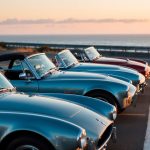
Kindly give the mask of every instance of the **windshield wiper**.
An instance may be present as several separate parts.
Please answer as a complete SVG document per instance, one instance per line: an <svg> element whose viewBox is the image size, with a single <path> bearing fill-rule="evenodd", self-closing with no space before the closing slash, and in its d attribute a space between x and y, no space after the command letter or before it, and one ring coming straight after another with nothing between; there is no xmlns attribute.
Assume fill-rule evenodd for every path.
<svg viewBox="0 0 150 150"><path fill-rule="evenodd" d="M55 67L50 69L45 73L44 74L43 76L45 76L49 74L50 73L51 75L54 71L58 71L58 68Z"/></svg>
<svg viewBox="0 0 150 150"><path fill-rule="evenodd" d="M66 67L69 68L70 68L76 65L78 63L73 63L68 66Z"/></svg>

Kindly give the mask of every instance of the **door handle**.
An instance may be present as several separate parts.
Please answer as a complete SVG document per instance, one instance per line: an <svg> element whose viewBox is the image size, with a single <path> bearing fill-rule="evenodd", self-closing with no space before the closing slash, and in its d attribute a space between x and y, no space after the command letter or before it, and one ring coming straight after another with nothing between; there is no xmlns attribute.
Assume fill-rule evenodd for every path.
<svg viewBox="0 0 150 150"><path fill-rule="evenodd" d="M31 83L33 81L29 79L25 81L27 82L25 83Z"/></svg>

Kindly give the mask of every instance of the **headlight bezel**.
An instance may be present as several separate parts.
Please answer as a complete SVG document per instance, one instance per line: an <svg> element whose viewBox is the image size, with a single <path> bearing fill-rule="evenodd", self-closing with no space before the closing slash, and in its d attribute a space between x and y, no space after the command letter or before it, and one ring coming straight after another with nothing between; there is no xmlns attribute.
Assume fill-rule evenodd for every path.
<svg viewBox="0 0 150 150"><path fill-rule="evenodd" d="M86 130L84 129L83 128L77 139L79 143L79 148L84 150L84 148L85 150L88 144L88 142L86 134Z"/></svg>
<svg viewBox="0 0 150 150"><path fill-rule="evenodd" d="M117 116L117 111L113 111L112 114L112 119L115 120L116 120Z"/></svg>

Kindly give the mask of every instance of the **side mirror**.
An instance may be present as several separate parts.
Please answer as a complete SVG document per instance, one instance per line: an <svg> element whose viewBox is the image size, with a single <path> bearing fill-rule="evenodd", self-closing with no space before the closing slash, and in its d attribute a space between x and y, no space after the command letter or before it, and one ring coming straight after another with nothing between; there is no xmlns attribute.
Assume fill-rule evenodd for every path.
<svg viewBox="0 0 150 150"><path fill-rule="evenodd" d="M19 75L19 79L27 79L27 74L25 73L20 73Z"/></svg>

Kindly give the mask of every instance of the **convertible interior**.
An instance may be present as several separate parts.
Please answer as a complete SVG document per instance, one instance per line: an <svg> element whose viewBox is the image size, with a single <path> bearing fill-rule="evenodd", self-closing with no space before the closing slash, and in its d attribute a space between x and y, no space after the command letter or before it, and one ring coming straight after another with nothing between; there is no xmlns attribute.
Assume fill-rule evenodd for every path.
<svg viewBox="0 0 150 150"><path fill-rule="evenodd" d="M11 70L5 70L4 75L10 80L20 80L19 76L21 72L22 73L24 72L21 70L13 70L9 69Z"/></svg>
<svg viewBox="0 0 150 150"><path fill-rule="evenodd" d="M16 64L16 61L10 61L12 62L7 63L9 62L5 63L7 62L3 63L3 64L0 68L1 72L10 80L21 80L21 78L19 78L19 75L22 73L26 73L27 75L28 76L33 77L31 72L29 70L25 69L23 71L23 69L18 62Z"/></svg>

